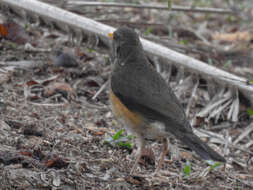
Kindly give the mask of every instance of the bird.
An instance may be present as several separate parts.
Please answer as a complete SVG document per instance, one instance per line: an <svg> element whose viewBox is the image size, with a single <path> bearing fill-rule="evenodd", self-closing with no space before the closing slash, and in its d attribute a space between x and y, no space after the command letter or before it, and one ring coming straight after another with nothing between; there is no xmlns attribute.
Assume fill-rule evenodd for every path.
<svg viewBox="0 0 253 190"><path fill-rule="evenodd" d="M113 113L136 138L137 142L137 156L130 172L130 176L134 174L139 161L145 149L146 143L148 139L161 141L163 145L159 160L154 174L157 174L162 166L165 157L168 150L168 137L173 136L198 154L203 160L211 160L226 163L225 158L215 151L199 138L193 131L182 106L171 88L162 77L154 68L150 63L145 53L141 42L138 35L133 29L126 26L121 26L112 33L108 34L112 41L112 69L110 79L110 88L109 97Z"/></svg>

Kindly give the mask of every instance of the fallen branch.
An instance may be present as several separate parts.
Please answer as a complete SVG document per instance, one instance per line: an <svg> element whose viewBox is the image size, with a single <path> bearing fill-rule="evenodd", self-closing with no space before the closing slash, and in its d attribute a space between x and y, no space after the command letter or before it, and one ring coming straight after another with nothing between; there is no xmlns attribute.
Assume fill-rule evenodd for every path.
<svg viewBox="0 0 253 190"><path fill-rule="evenodd" d="M4 62L0 61L0 67L11 67L25 69L39 67L43 66L45 64L41 61L29 61L23 60L25 61L14 61Z"/></svg>
<svg viewBox="0 0 253 190"><path fill-rule="evenodd" d="M137 8L144 9L142 8L149 9L155 9L169 11L168 6L163 6L148 4L134 4L126 3L104 2L94 2L74 1L67 1L66 5L66 8L72 8L76 9L77 8L79 9L83 7L92 6L112 7L120 7L124 8L128 7L133 8ZM208 13L225 14L236 14L236 11L232 10L217 8L189 7L178 6L172 5L171 9L169 10L174 11L194 12L204 13Z"/></svg>
<svg viewBox="0 0 253 190"><path fill-rule="evenodd" d="M77 31L86 32L86 34L96 34L98 38L106 44L110 44L111 42L108 36L108 33L113 32L115 28L94 21L94 20L81 16L75 14L53 6L34 0L21 0L17 1L9 0L2 0L0 4L4 3L15 9L22 9L42 17L47 20L62 24L64 29L68 31ZM144 39L141 39L145 51L156 56L160 57L169 61L177 64L178 66L182 66L200 74L207 79L212 79L219 83L225 84L231 87L239 89L239 91L243 93L245 97L247 97L253 106L253 85L245 78L237 76L200 61L195 59L171 50L163 46L154 43Z"/></svg>

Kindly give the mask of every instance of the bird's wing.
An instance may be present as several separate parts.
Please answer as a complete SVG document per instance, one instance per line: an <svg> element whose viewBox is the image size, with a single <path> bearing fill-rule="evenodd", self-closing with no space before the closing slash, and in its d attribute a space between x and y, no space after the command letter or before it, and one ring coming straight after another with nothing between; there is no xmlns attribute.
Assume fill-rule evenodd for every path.
<svg viewBox="0 0 253 190"><path fill-rule="evenodd" d="M112 89L115 94L123 103L128 109L134 112L138 112L143 114L147 119L157 121L155 120L165 121L166 119L166 123L171 123L171 125L178 125L180 131L192 131L192 130L187 120L183 109L180 103L170 88L166 83L162 77L151 67L147 64L142 64L138 69L137 65L134 70L130 70L130 68L128 73L127 69L122 73L116 72L112 76L111 85ZM115 79L121 76L121 80L117 80ZM115 75L119 75L116 78ZM170 128L169 131L173 129Z"/></svg>

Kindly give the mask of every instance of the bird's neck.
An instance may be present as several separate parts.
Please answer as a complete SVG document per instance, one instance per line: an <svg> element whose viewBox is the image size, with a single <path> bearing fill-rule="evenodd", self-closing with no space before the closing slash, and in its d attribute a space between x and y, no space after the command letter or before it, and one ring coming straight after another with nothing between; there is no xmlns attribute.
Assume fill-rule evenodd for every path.
<svg viewBox="0 0 253 190"><path fill-rule="evenodd" d="M139 56L142 56L143 52L144 51L138 50L140 49L132 46L124 46L124 50L120 52L117 58L121 64L122 63L126 62L128 63L133 61L131 60L137 60Z"/></svg>

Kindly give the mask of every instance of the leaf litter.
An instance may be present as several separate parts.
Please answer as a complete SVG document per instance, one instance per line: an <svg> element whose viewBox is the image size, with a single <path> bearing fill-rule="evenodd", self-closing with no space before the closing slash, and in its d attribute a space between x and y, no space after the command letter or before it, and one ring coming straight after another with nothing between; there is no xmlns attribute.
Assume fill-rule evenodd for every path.
<svg viewBox="0 0 253 190"><path fill-rule="evenodd" d="M243 103L243 98L236 90L232 90L222 86L214 86L213 92L209 91L211 81L196 77L186 70L173 67L168 68L162 66L159 70L167 77L165 73L170 73L169 81L187 112L188 117L194 120L196 114L200 119L196 126L199 136L210 143L218 152L225 153L228 160L225 171L215 165L208 166L184 146L175 140L171 144L176 144L184 155L173 160L166 160L159 177L149 176L154 170L152 163L144 162L140 165L137 176L128 176L129 172L134 160L135 147L128 136L118 130L121 125L116 121L111 113L108 98L108 88L106 84L109 78L110 66L107 62L107 50L97 47L99 43L95 38L89 39L89 45L94 45L94 49L85 46L77 47L70 43L66 35L42 25L38 27L31 25L28 33L25 29L24 20L18 17L14 17L22 26L15 26L17 34L13 35L14 24L9 24L8 30L2 30L1 48L4 53L0 53L1 65L1 102L4 106L0 113L1 122L0 135L1 146L0 152L1 174L1 189L28 188L33 187L37 188L96 189L148 189L152 188L167 189L206 188L210 189L225 188L238 188L249 189L253 188L252 179L252 155L253 150L252 135L252 118L247 104ZM194 30L199 27L197 23L188 26L189 30L175 29L174 37L185 45L203 40L206 44L208 38L215 37L215 42L218 50L214 53L205 49L199 49L197 45L193 49L198 50L203 60L211 59L216 66L221 66L222 60L229 57L232 61L225 68L232 69L229 65L234 64L233 72L248 76L250 68L242 70L238 60L231 58L234 43L238 40L237 48L244 43L250 42L251 36L249 32L240 32L230 27L226 21L227 33L212 36L211 29L203 24L201 30ZM49 56L56 56L48 49L49 45L54 47L52 40L58 42L57 46L76 50L75 57L80 64L78 69L64 67L58 70L53 67L54 62ZM135 27L152 37L153 33L158 31L163 34L169 32L151 24L147 28L140 23L136 22ZM143 10L135 19L141 21L144 19L157 19L160 11L154 10ZM152 151L147 151L147 157L151 159L157 159L161 146L160 142L151 143ZM106 136L110 137L107 141L113 145L127 142L127 147L133 149L132 154L127 150L104 144ZM181 22L187 24L189 20L204 19L199 16L193 16L188 13L181 17ZM231 123L231 128L217 128L214 133L206 132L223 122ZM211 22L215 29L219 28L218 22L226 20L225 16ZM243 67L247 68L247 64L252 57L248 56L243 63ZM8 62L13 60L11 71L7 73ZM232 133L232 123L236 123L237 133ZM124 17L131 16L135 13L131 8ZM107 17L112 20L118 17L117 12ZM34 66L28 61L38 61L44 63ZM221 47L230 49L228 54L220 50ZM96 11L92 8L88 14L94 15ZM176 19L169 24L178 25ZM109 14L100 10L99 15ZM24 46L24 41L32 44ZM115 23L115 27L123 23ZM28 42L32 36L34 41ZM216 16L211 14L210 19ZM166 157L171 157L170 152ZM3 23L2 27L8 26ZM197 84L193 81L199 80ZM188 50L195 57L194 53ZM185 173L188 177L184 178ZM193 156L184 156L188 154Z"/></svg>

